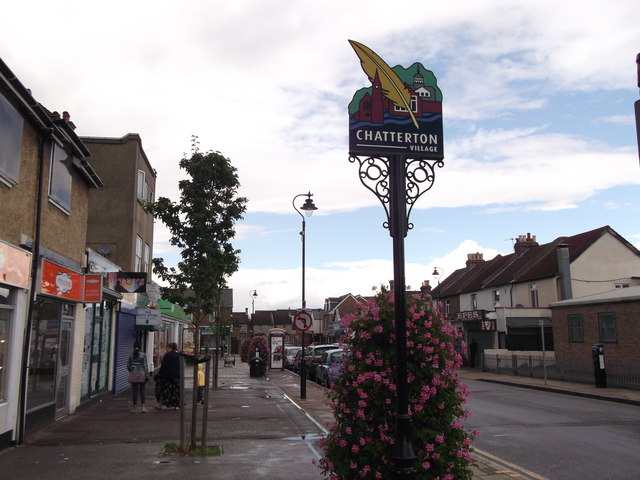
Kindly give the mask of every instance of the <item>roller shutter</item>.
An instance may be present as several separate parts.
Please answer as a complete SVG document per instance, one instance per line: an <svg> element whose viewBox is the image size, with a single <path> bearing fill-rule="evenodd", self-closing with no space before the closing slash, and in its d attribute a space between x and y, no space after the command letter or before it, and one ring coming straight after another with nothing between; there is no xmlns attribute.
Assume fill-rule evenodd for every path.
<svg viewBox="0 0 640 480"><path fill-rule="evenodd" d="M132 314L125 313L121 311L118 315L116 333L115 356L114 381L113 393L117 394L131 387L127 380L128 377L127 364L128 359L131 354L135 338L135 329L136 317Z"/></svg>

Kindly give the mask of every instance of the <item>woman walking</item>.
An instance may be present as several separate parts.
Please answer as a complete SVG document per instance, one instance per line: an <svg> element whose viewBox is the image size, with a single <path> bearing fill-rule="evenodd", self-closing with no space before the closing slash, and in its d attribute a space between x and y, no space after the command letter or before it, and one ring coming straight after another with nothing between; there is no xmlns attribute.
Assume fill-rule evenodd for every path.
<svg viewBox="0 0 640 480"><path fill-rule="evenodd" d="M161 409L163 405L172 408L178 409L180 405L180 355L177 351L178 348L176 343L169 343L166 348L166 352L162 359L160 368L156 376L155 394L157 403L153 408Z"/></svg>
<svg viewBox="0 0 640 480"><path fill-rule="evenodd" d="M129 358L127 364L127 369L129 372L128 380L131 385L133 406L132 407L131 412L135 414L139 395L140 398L141 412L146 413L147 411L145 407L145 385L148 378L148 370L147 359L145 353L141 351L141 346L140 342L135 342L133 353Z"/></svg>

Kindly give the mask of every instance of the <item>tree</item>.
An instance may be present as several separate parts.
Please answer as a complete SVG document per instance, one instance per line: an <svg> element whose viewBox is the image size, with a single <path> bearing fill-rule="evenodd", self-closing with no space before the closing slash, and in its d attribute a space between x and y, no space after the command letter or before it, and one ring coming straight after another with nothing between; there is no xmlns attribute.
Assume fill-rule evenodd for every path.
<svg viewBox="0 0 640 480"><path fill-rule="evenodd" d="M371 301L361 306L358 314L344 317L343 322L347 328L346 340L350 350L338 378L329 393L336 421L331 427L325 443L325 457L318 462L324 473L332 480L393 478L393 445L395 438L396 380L395 361L395 333L392 295L384 290ZM454 345L458 334L452 325L429 309L429 299L416 295L408 297L407 337L409 400L412 429L412 441L416 454L416 479L433 480L471 480L471 444L474 434L467 431L463 425L467 412L463 406L466 399L466 389L460 382L456 369L460 367L461 357L455 352Z"/></svg>
<svg viewBox="0 0 640 480"><path fill-rule="evenodd" d="M187 314L191 314L195 328L194 343L195 360L200 360L200 330L210 318L220 318L220 304L221 292L226 286L226 279L238 269L240 251L233 248L231 241L235 235L235 222L241 218L246 210L247 198L236 196L240 185L236 170L230 160L217 151L200 152L198 140L193 136L191 157L184 156L178 165L187 173L187 179L179 181L180 201L176 203L165 197L161 197L154 203L147 204L147 209L166 225L171 234L170 243L181 250L181 258L176 267L167 267L162 258L155 258L153 262L155 273L168 285L160 288L164 298L183 307ZM190 449L195 449L195 439L197 412L194 394ZM197 380L197 364L193 361L194 375L194 392Z"/></svg>

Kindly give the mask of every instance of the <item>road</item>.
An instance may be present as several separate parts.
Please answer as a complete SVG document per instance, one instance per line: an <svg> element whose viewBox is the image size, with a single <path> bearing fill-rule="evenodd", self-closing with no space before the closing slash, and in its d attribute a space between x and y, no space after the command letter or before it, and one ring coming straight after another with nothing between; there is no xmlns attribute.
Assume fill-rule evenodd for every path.
<svg viewBox="0 0 640 480"><path fill-rule="evenodd" d="M612 402L477 381L466 381L473 393L468 403L471 414L467 424L470 428L478 430L480 434L473 446L550 480L640 480L640 407Z"/></svg>

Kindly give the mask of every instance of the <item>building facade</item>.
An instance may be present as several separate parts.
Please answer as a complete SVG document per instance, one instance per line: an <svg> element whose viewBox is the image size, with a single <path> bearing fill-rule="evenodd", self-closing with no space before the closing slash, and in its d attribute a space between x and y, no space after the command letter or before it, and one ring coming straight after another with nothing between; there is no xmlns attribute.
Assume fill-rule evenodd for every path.
<svg viewBox="0 0 640 480"><path fill-rule="evenodd" d="M84 298L84 268L89 197L89 191L103 187L102 181L88 161L90 152L74 132L75 127L66 111L61 115L43 108L20 82L6 64L0 60L0 202L3 206L3 214L0 218L0 237L3 255L1 284L0 333L4 337L0 385L0 446L22 441L24 434L74 410L80 401L79 388L84 332L83 310Z"/></svg>

